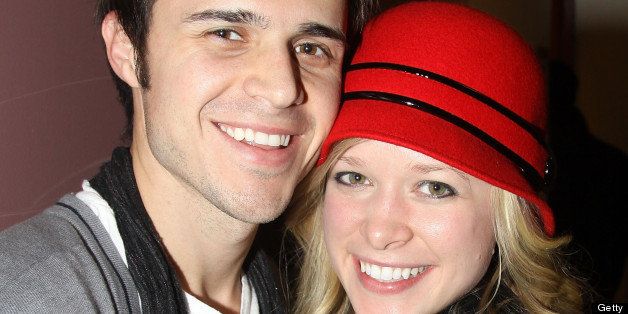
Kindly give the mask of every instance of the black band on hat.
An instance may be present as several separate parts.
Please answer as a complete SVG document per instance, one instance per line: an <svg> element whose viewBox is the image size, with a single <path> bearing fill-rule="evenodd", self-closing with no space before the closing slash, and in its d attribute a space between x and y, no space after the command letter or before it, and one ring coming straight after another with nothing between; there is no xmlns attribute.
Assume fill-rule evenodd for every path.
<svg viewBox="0 0 628 314"><path fill-rule="evenodd" d="M400 95L390 93L374 91L356 91L343 93L343 101L360 99L375 100L396 103L420 110L427 113L440 118L455 125L468 132L485 143L510 160L519 168L523 176L537 192L543 190L546 185L546 179L537 172L533 166L520 156L500 142L474 125L459 117L454 115L447 111L419 100Z"/></svg>
<svg viewBox="0 0 628 314"><path fill-rule="evenodd" d="M356 70L369 69L384 69L404 72L415 75L444 84L457 90L487 105L518 125L533 137L543 148L547 149L544 137L538 127L532 124L503 105L491 98L479 92L474 89L452 79L433 72L417 68L399 64L382 62L368 62L364 63L358 63L348 66L347 72Z"/></svg>

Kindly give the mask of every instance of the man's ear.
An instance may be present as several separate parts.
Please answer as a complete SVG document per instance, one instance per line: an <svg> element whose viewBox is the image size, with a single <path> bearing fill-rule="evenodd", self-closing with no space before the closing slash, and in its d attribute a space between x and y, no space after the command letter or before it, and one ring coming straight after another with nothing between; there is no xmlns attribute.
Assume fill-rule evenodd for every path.
<svg viewBox="0 0 628 314"><path fill-rule="evenodd" d="M139 88L140 86L135 70L135 50L118 19L115 11L110 11L103 20L101 27L101 31L106 48L107 57L113 71L132 88Z"/></svg>

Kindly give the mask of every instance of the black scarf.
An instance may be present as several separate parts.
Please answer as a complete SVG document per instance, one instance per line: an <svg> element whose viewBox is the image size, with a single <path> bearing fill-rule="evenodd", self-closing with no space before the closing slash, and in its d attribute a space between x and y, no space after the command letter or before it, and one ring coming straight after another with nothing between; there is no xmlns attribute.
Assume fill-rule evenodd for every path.
<svg viewBox="0 0 628 314"><path fill-rule="evenodd" d="M145 209L134 178L131 156L128 148L119 147L114 150L111 161L103 165L100 171L90 182L92 186L108 203L114 212L119 231L125 247L128 266L132 277L136 285L141 299L143 312L152 313L184 313L188 311L186 298L182 290L173 267L164 248L162 241ZM244 263L243 268L249 279L256 293L261 313L285 313L285 308L280 299L274 275L271 271L272 267L264 253L254 247Z"/></svg>

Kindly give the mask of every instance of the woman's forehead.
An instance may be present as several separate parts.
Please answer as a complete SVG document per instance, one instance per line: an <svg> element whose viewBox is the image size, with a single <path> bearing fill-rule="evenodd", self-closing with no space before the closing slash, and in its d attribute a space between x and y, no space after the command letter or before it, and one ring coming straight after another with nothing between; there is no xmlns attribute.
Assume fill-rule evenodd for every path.
<svg viewBox="0 0 628 314"><path fill-rule="evenodd" d="M381 141L369 139L366 139L352 146L341 156L340 160L347 159L359 160L363 163L368 163L380 160L391 160L392 157L396 160L405 160L412 165L409 167L419 167L450 168L455 169L447 164L422 153L405 147ZM402 164L401 166L406 166Z"/></svg>

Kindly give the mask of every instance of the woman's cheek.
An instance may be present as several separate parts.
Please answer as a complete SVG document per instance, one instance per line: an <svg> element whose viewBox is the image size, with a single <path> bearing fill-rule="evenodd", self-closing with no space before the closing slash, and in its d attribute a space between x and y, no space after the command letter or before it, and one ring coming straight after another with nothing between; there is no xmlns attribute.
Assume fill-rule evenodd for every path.
<svg viewBox="0 0 628 314"><path fill-rule="evenodd" d="M334 237L335 238L340 238L351 233L356 230L358 224L362 214L365 210L361 202L350 196L333 189L327 191L325 197L323 204L323 220L325 233Z"/></svg>

